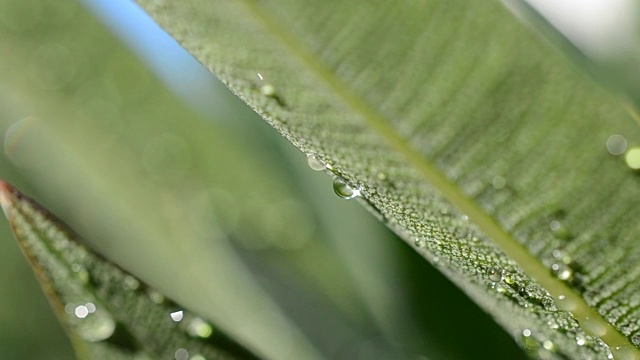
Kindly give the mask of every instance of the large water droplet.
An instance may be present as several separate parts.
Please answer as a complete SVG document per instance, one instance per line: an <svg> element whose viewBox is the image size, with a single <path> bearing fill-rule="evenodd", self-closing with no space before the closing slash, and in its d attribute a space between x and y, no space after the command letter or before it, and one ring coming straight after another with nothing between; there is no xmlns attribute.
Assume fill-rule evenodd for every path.
<svg viewBox="0 0 640 360"><path fill-rule="evenodd" d="M116 322L110 313L101 306L98 306L91 302L79 305L68 304L64 308L70 313L68 317L69 322L76 332L85 340L91 342L96 342L108 339L114 333L116 326Z"/></svg>
<svg viewBox="0 0 640 360"><path fill-rule="evenodd" d="M336 194L340 197L344 199L352 199L360 195L361 189L362 188L354 189L341 177L335 177L333 184L333 189Z"/></svg>
<svg viewBox="0 0 640 360"><path fill-rule="evenodd" d="M318 155L314 154L311 154L307 155L307 162L310 168L316 171L321 171L326 169L327 165Z"/></svg>
<svg viewBox="0 0 640 360"><path fill-rule="evenodd" d="M609 137L606 142L606 147L609 153L613 155L620 155L624 153L627 149L628 143L625 137L621 135L616 134Z"/></svg>

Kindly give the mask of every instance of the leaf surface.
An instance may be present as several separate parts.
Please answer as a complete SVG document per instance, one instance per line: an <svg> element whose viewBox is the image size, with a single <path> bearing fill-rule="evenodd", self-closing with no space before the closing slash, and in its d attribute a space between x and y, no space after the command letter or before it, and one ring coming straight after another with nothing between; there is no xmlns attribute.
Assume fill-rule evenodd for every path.
<svg viewBox="0 0 640 360"><path fill-rule="evenodd" d="M214 329L208 322L185 309L87 248L72 231L41 206L5 182L0 182L0 203L11 225L19 244L28 259L60 320L66 327L72 339L79 357L85 359L187 359L257 359L251 352L231 340L218 329Z"/></svg>
<svg viewBox="0 0 640 360"><path fill-rule="evenodd" d="M327 173L345 180L353 189L361 188L361 202L478 302L535 356L604 357L613 352L621 357L638 358L640 341L638 266L638 229L632 217L638 212L639 179L603 146L614 131L636 140L640 132L623 111L622 103L587 81L495 2L455 1L378 2L375 7L361 2L260 1L208 2L138 1L141 5L191 53L305 154L314 154L328 164Z"/></svg>

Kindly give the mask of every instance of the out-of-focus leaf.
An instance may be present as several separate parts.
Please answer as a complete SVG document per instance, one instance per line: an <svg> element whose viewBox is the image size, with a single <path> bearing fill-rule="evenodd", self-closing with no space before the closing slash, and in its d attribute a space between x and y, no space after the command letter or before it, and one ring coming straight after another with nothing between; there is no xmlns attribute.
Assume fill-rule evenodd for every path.
<svg viewBox="0 0 640 360"><path fill-rule="evenodd" d="M640 132L629 120L620 103L585 80L495 2L437 0L369 3L332 1L173 1L139 0L141 5L197 58L304 153L313 154L327 165L326 172L362 194L362 203L482 305L535 357L603 358L614 354L639 358L640 326L637 297L640 248L633 214L638 212L639 181L621 162L606 151L604 144L613 131L637 138Z"/></svg>
<svg viewBox="0 0 640 360"><path fill-rule="evenodd" d="M80 358L91 359L256 359L251 352L239 345L201 318L176 304L109 261L88 249L68 227L41 206L5 182L0 182L0 203L11 225L17 240L28 259L60 320L65 325Z"/></svg>

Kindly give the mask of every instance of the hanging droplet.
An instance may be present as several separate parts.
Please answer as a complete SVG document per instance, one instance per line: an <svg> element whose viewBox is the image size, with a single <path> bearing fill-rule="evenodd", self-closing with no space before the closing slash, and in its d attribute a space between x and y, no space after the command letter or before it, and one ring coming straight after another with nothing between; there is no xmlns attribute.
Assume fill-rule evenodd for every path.
<svg viewBox="0 0 640 360"><path fill-rule="evenodd" d="M621 135L616 134L609 137L606 142L606 147L609 153L613 155L620 155L624 153L627 149L628 143L625 137Z"/></svg>
<svg viewBox="0 0 640 360"><path fill-rule="evenodd" d="M362 188L354 189L341 177L337 177L334 179L333 186L334 192L340 197L344 199L352 199L360 195L361 189Z"/></svg>
<svg viewBox="0 0 640 360"><path fill-rule="evenodd" d="M312 170L319 171L325 170L327 168L327 164L317 155L312 153L312 154L307 155L307 162L309 166Z"/></svg>

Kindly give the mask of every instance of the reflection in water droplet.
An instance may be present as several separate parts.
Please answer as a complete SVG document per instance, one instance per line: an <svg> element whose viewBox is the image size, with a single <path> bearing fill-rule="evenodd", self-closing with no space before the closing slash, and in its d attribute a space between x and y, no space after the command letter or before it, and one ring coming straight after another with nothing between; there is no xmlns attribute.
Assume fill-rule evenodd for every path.
<svg viewBox="0 0 640 360"><path fill-rule="evenodd" d="M628 151L627 152L625 156L625 161L628 167L634 170L636 170L640 169L640 148L636 147L632 148Z"/></svg>
<svg viewBox="0 0 640 360"><path fill-rule="evenodd" d="M175 353L175 360L188 360L189 358L189 354L187 350L183 348L179 348Z"/></svg>
<svg viewBox="0 0 640 360"><path fill-rule="evenodd" d="M327 168L327 164L317 155L312 153L312 154L307 155L307 162L310 168L316 171L321 171L326 169Z"/></svg>
<svg viewBox="0 0 640 360"><path fill-rule="evenodd" d="M196 317L190 321L186 331L193 337L207 338L212 335L213 331L212 326L200 318Z"/></svg>
<svg viewBox="0 0 640 360"><path fill-rule="evenodd" d="M183 311L177 311L170 313L170 315L171 319L175 322L179 322L183 319L184 313L183 315Z"/></svg>
<svg viewBox="0 0 640 360"><path fill-rule="evenodd" d="M109 338L115 332L116 323L111 314L102 307L97 306L90 302L83 305L66 304L65 309L70 315L68 319L71 326L84 340L91 342L98 342ZM70 313L70 308L74 309Z"/></svg>
<svg viewBox="0 0 640 360"><path fill-rule="evenodd" d="M500 176L496 176L492 179L491 183L493 187L497 190L503 189L506 185L506 180L504 177Z"/></svg>
<svg viewBox="0 0 640 360"><path fill-rule="evenodd" d="M340 197L344 199L352 199L360 195L361 189L362 188L354 189L341 177L337 177L334 179L333 186L334 192Z"/></svg>
<svg viewBox="0 0 640 360"><path fill-rule="evenodd" d="M627 149L628 143L625 137L621 135L616 134L609 137L606 142L606 147L609 153L613 155L620 155L624 153Z"/></svg>

